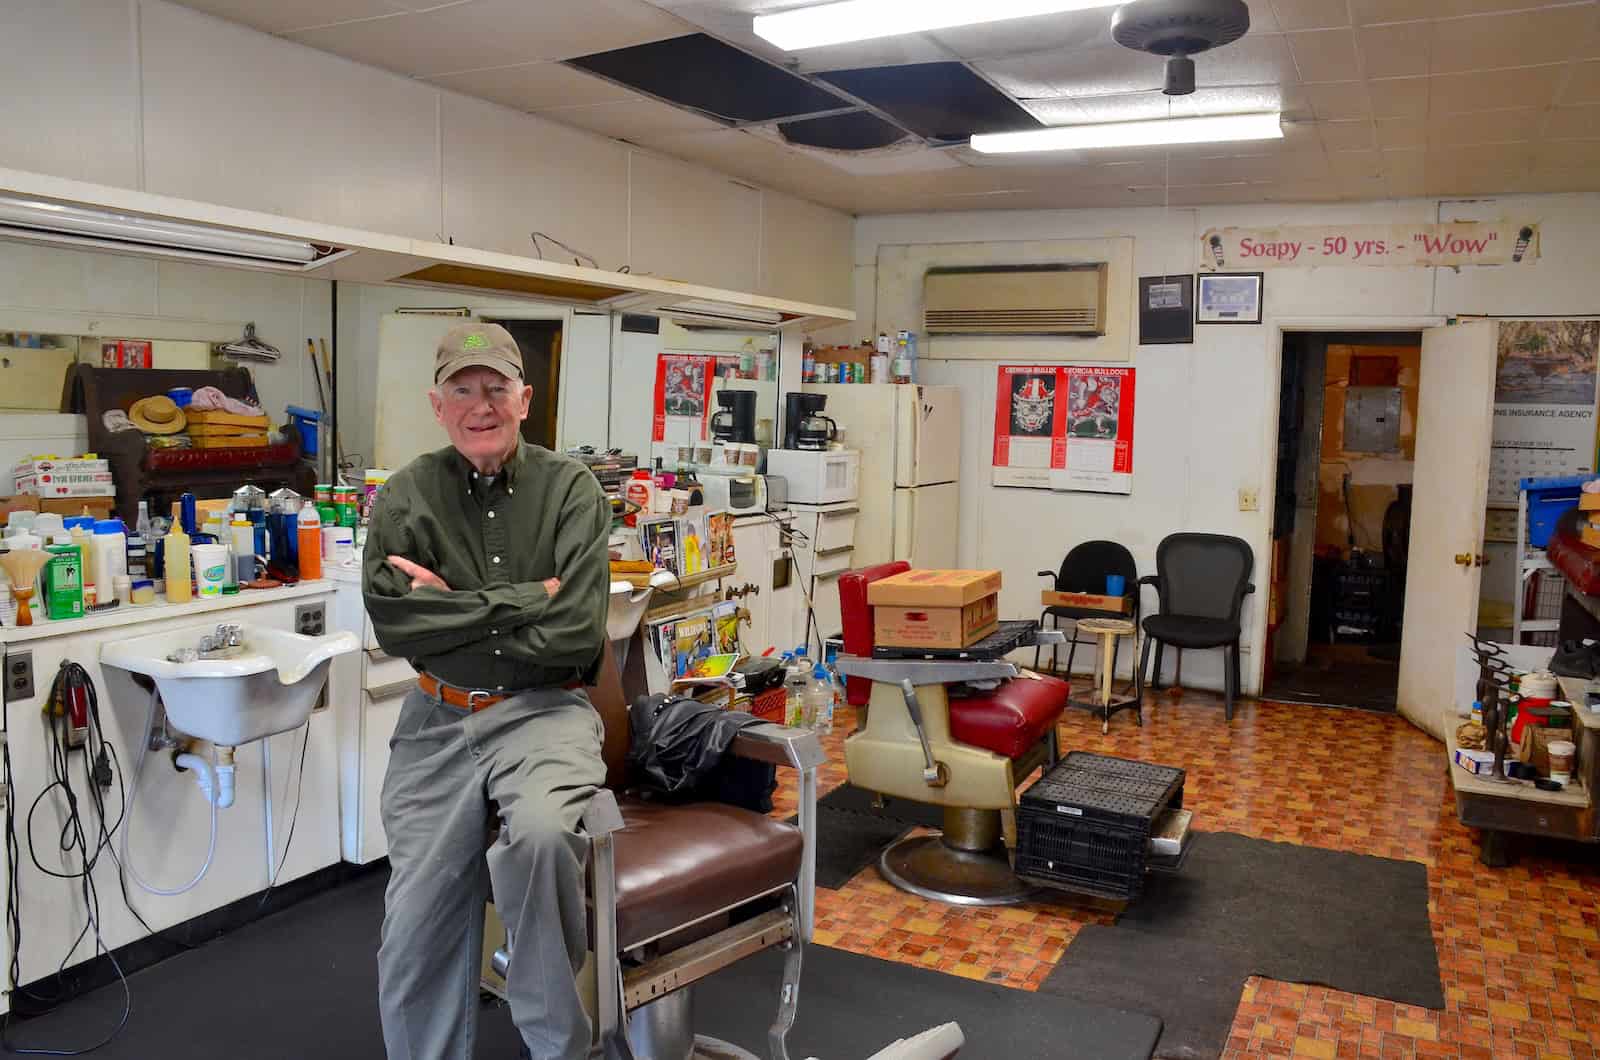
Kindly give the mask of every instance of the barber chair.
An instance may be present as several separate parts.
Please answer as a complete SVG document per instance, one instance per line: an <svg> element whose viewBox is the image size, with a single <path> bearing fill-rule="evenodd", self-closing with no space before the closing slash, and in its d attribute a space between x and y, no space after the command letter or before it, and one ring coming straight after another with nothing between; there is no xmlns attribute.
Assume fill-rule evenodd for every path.
<svg viewBox="0 0 1600 1060"><path fill-rule="evenodd" d="M870 583L911 569L904 561L844 573L839 580L845 654L838 659L839 670L850 677L850 701L865 708L859 727L844 742L849 779L855 786L880 794L944 807L942 834L904 838L885 850L878 865L885 878L906 892L961 905L1012 905L1030 898L1034 889L1014 876L1009 853L1016 845L1016 786L1037 767L1053 765L1058 756L1056 723L1069 699L1067 682L1022 671L1003 659L873 659L873 613L866 596ZM1061 632L1033 630L1016 646L1062 642Z"/></svg>
<svg viewBox="0 0 1600 1060"><path fill-rule="evenodd" d="M788 1060L785 1039L797 1011L802 950L813 929L817 768L826 757L814 733L766 723L744 729L729 753L796 769L800 796L798 827L745 809L718 803L669 804L643 801L625 794L629 781L626 758L631 735L627 702L612 647L608 643L598 683L587 691L603 721L607 785L592 800L582 822L592 841L589 875L592 953L585 975L593 974L591 1014L597 1033L590 1057L615 1056L606 1044L625 1038L637 1060L755 1059L744 1049L693 1034L692 986L697 980L772 946L787 950L782 986L768 1040L770 1060ZM483 986L498 994L515 949L490 904L486 939L506 938L504 945L487 955Z"/></svg>

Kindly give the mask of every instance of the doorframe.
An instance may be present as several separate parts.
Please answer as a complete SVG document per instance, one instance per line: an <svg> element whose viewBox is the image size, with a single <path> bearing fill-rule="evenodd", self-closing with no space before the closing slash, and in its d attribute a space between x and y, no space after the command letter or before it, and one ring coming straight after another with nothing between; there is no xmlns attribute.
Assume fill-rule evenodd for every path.
<svg viewBox="0 0 1600 1060"><path fill-rule="evenodd" d="M473 308L473 315L479 319L523 321L551 321L559 324L559 346L564 346L573 326L574 309L569 307L539 306L501 308ZM565 435L567 405L568 373L560 370L556 399L556 429L555 440L558 447Z"/></svg>
<svg viewBox="0 0 1600 1060"><path fill-rule="evenodd" d="M1299 316L1272 317L1264 322L1269 334L1268 390L1259 451L1263 462L1257 467L1258 482L1276 483L1277 437L1281 400L1284 337L1286 332L1370 332L1419 331L1445 325L1449 318L1443 315L1406 315L1402 316ZM1263 518L1258 522L1249 542L1263 573L1245 644L1252 661L1243 675L1244 691L1259 697L1264 690L1265 658L1268 607L1265 595L1259 592L1263 583L1269 593L1272 529L1275 524L1277 497L1275 488L1261 490Z"/></svg>

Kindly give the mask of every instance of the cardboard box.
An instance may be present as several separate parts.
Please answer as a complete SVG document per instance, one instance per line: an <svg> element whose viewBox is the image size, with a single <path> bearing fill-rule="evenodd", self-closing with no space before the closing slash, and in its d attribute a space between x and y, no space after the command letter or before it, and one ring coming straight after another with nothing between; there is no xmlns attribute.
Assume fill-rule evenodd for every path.
<svg viewBox="0 0 1600 1060"><path fill-rule="evenodd" d="M1600 511L1600 493L1581 492L1579 499L1579 509L1587 511Z"/></svg>
<svg viewBox="0 0 1600 1060"><path fill-rule="evenodd" d="M999 593L1002 583L1001 572L997 570L961 570L915 569L871 583L868 588L868 602L875 608L882 605L906 608L959 608Z"/></svg>
<svg viewBox="0 0 1600 1060"><path fill-rule="evenodd" d="M1080 608L1088 608L1104 611L1108 614L1122 615L1131 612L1131 601L1127 596L1115 597L1100 594L1060 592L1045 589L1041 594L1041 602L1044 607L1056 606Z"/></svg>
<svg viewBox="0 0 1600 1060"><path fill-rule="evenodd" d="M14 481L17 493L33 494L44 498L114 496L115 488L112 474L108 472L67 474L49 474L37 476L20 476Z"/></svg>
<svg viewBox="0 0 1600 1060"><path fill-rule="evenodd" d="M1589 547L1600 548L1600 527L1596 527L1592 524L1585 524L1582 529L1581 534L1582 542Z"/></svg>
<svg viewBox="0 0 1600 1060"><path fill-rule="evenodd" d="M68 498L36 498L38 511L58 514L64 517L76 517L87 514L99 520L111 519L114 506L114 496L89 496Z"/></svg>
<svg viewBox="0 0 1600 1060"><path fill-rule="evenodd" d="M994 632L998 624L998 596L992 594L958 607L922 607L874 606L874 644L887 647L934 648L962 648L972 645Z"/></svg>

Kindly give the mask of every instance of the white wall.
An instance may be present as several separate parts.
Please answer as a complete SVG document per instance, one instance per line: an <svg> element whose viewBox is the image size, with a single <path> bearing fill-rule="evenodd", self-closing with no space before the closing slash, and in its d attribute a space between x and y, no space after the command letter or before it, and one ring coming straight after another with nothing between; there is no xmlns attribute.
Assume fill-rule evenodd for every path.
<svg viewBox="0 0 1600 1060"><path fill-rule="evenodd" d="M623 144L349 61L159 0L9 0L0 6L0 40L7 42L10 61L0 64L0 98L6 101L0 165L384 232L525 255L532 251L530 231L543 231L595 257L603 268L619 268L836 306L851 305L849 216Z"/></svg>
<svg viewBox="0 0 1600 1060"><path fill-rule="evenodd" d="M966 393L960 562L1005 571L1002 612L1015 618L1037 613L1038 570L1055 567L1072 544L1092 538L1118 539L1133 551L1142 571L1153 573L1155 546L1166 534L1183 529L1238 534L1255 549L1260 594L1246 605L1245 685L1253 691L1260 671L1270 534L1279 350L1275 325L1303 324L1313 318L1338 318L1346 329L1385 329L1426 317L1460 314L1576 315L1596 312L1592 278L1600 258L1600 194L1510 198L1468 203L1415 200L1389 203L1083 211L1030 211L878 216L857 221L855 262L858 291L867 295L880 248L905 244L1008 241L1133 236L1137 275L1195 271L1199 232L1211 226L1426 221L1504 217L1542 221L1542 259L1521 267L1448 269L1336 268L1270 271L1265 277L1263 326L1198 326L1194 345L1138 347L1134 493L1126 497L1005 489L988 486L996 372L994 363L924 360L920 381L960 385ZM857 329L863 334L907 326L920 316L917 305L862 300L857 301ZM1186 685L1221 687L1220 652L1191 653L1183 672ZM1259 512L1237 512L1237 489L1256 488L1265 503Z"/></svg>

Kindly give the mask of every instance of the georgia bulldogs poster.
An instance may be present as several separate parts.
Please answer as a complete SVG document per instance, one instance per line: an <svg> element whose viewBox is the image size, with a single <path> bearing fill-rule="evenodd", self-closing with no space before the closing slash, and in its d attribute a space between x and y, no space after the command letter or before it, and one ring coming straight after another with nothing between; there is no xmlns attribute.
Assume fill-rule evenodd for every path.
<svg viewBox="0 0 1600 1060"><path fill-rule="evenodd" d="M999 366L997 378L993 484L999 485L1115 493L1131 493L1135 369L1091 366Z"/></svg>

